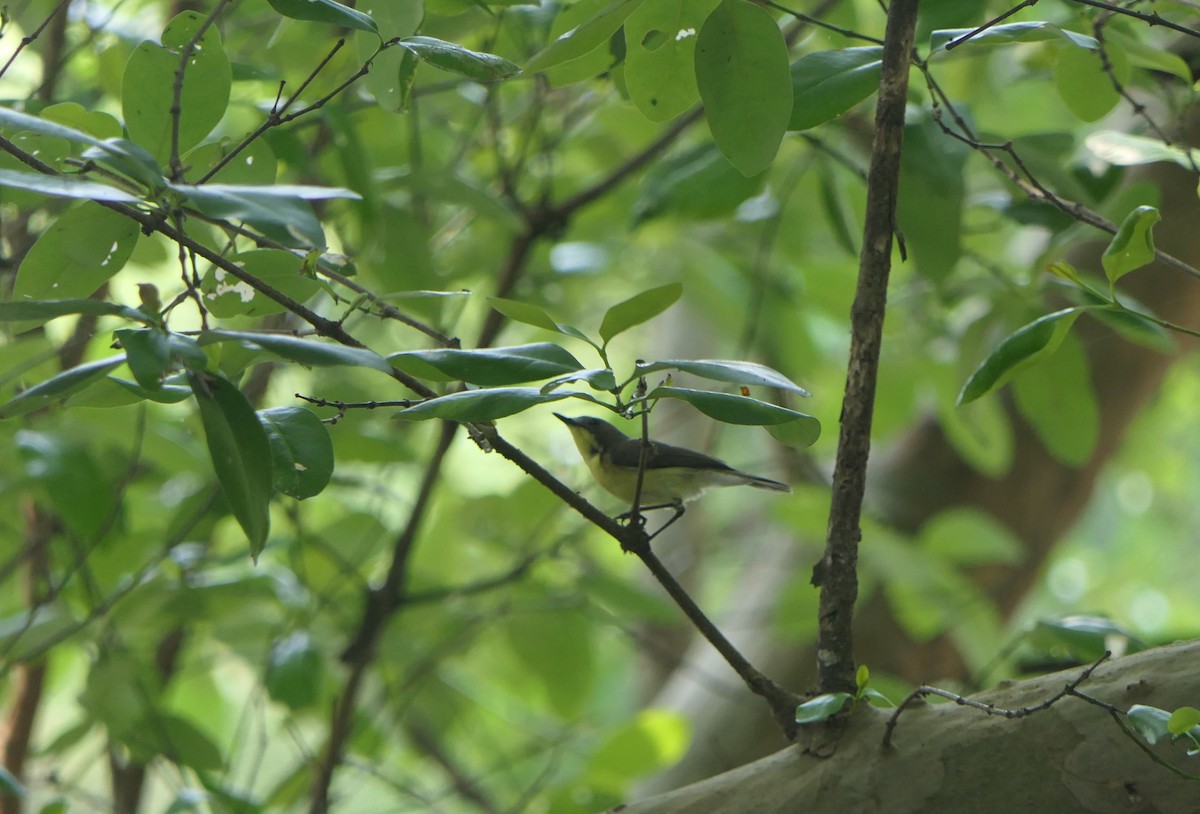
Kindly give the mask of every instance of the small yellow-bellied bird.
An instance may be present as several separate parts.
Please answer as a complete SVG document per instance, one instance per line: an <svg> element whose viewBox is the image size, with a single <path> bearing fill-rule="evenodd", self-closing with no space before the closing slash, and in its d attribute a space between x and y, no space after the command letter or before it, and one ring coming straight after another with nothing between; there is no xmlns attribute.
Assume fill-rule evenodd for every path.
<svg viewBox="0 0 1200 814"><path fill-rule="evenodd" d="M675 515L654 534L660 533L683 514L685 503L698 497L711 487L745 485L780 492L790 492L791 488L786 484L735 469L719 459L688 449L652 441L646 451L640 498L641 509L675 508ZM597 482L609 492L628 503L632 503L637 487L639 463L642 455L642 440L627 435L609 422L593 417L570 417L553 414L567 425L584 460Z"/></svg>

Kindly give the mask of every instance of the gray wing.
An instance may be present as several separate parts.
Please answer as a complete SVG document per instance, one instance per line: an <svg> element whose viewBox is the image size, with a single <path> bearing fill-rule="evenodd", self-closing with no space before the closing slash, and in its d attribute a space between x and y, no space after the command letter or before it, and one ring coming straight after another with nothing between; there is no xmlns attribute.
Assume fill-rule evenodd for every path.
<svg viewBox="0 0 1200 814"><path fill-rule="evenodd" d="M726 471L734 471L732 467L721 461L705 454L684 448L656 442L651 442L646 458L646 469L677 467ZM631 438L628 443L622 442L611 452L611 460L618 466L634 468L638 467L641 445L640 439Z"/></svg>

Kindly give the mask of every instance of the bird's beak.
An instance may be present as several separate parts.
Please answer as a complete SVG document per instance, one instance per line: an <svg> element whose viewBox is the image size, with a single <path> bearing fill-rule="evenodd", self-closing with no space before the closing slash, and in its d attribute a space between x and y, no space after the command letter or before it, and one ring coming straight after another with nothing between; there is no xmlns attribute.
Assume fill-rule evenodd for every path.
<svg viewBox="0 0 1200 814"><path fill-rule="evenodd" d="M563 422L569 426L575 426L576 422L574 419L555 412L553 415Z"/></svg>

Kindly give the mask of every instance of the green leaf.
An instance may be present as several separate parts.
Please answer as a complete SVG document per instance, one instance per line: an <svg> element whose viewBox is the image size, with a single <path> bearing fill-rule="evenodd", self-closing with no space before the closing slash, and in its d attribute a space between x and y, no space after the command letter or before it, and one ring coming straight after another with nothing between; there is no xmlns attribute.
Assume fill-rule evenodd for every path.
<svg viewBox="0 0 1200 814"><path fill-rule="evenodd" d="M17 131L27 131L64 139L71 142L87 144L105 150L105 142L81 130L69 126L28 114L19 112L6 107L0 107L0 127L11 128Z"/></svg>
<svg viewBox="0 0 1200 814"><path fill-rule="evenodd" d="M700 98L695 75L695 51L698 31L719 0L646 0L628 18L624 24L626 85L630 98L646 118L656 122L668 121L683 113Z"/></svg>
<svg viewBox="0 0 1200 814"><path fill-rule="evenodd" d="M80 538L90 544L94 544L113 518L115 496L110 477L85 446L50 433L21 430L14 436L15 445L27 475L32 479L44 484L49 501L58 517Z"/></svg>
<svg viewBox="0 0 1200 814"><path fill-rule="evenodd" d="M1054 67L1055 85L1064 104L1083 122L1093 122L1105 117L1122 99L1112 81L1113 76L1124 85L1130 79L1130 67L1122 49L1109 45L1105 51L1112 77L1106 70L1099 51L1069 47L1061 49Z"/></svg>
<svg viewBox="0 0 1200 814"><path fill-rule="evenodd" d="M746 176L753 176L769 167L777 152L791 117L792 105L792 87L786 42L774 19L765 9L746 0L722 0L703 25L696 44L695 59L696 78L713 138L724 155Z"/></svg>
<svg viewBox="0 0 1200 814"><path fill-rule="evenodd" d="M162 379L170 364L170 342L167 334L160 330L152 329L122 329L114 333L126 353L128 365L139 385L148 390L156 390L162 387Z"/></svg>
<svg viewBox="0 0 1200 814"><path fill-rule="evenodd" d="M539 390L543 393L548 393L562 385L579 381L587 383L592 389L602 391L615 391L618 385L612 369L592 369L590 370L582 370L557 377L543 385Z"/></svg>
<svg viewBox="0 0 1200 814"><path fill-rule="evenodd" d="M1192 72L1187 62L1172 50L1159 47L1126 33L1114 25L1105 28L1104 36L1107 43L1113 43L1124 51L1132 64L1138 67L1169 74L1179 79L1189 87L1193 84Z"/></svg>
<svg viewBox="0 0 1200 814"><path fill-rule="evenodd" d="M606 47L597 47L582 55L546 69L545 74L552 86L560 87L593 78L614 69L620 59L620 26L609 36ZM549 33L550 40L554 41L593 19L607 8L612 0L578 0L578 2L563 6L555 18Z"/></svg>
<svg viewBox="0 0 1200 814"><path fill-rule="evenodd" d="M201 186L171 184L171 188L184 195L193 207L209 217L234 221L243 221L285 244L316 248L325 247L325 237L320 223L306 202L314 199L337 198L361 199L357 193L345 189L283 185L267 186L208 184Z"/></svg>
<svg viewBox="0 0 1200 814"><path fill-rule="evenodd" d="M1102 264L1115 296L1115 283L1127 273L1153 262L1156 253L1151 229L1161 218L1159 210L1150 206L1138 206L1128 214L1102 255Z"/></svg>
<svg viewBox="0 0 1200 814"><path fill-rule="evenodd" d="M795 393L803 397L809 397L810 393L774 369L760 364L745 361L704 359L692 360L666 359L636 366L634 374L641 376L662 370L678 370L708 379L735 384L763 386L780 389Z"/></svg>
<svg viewBox="0 0 1200 814"><path fill-rule="evenodd" d="M1172 736L1169 724L1171 713L1158 708L1142 705L1132 705L1127 713L1127 719L1134 728L1146 741L1152 745L1156 744L1161 739Z"/></svg>
<svg viewBox="0 0 1200 814"><path fill-rule="evenodd" d="M793 62L790 69L793 101L788 130L804 130L825 123L844 113L877 92L881 76L882 46L869 46L808 53Z"/></svg>
<svg viewBox="0 0 1200 814"><path fill-rule="evenodd" d="M1100 437L1100 413L1090 376L1088 362L1081 343L1073 336L1067 335L1057 350L1045 356L1039 363L1015 378L1012 384L1017 406L1021 414L1034 429L1044 446L1058 459L1069 466L1080 468L1090 459Z"/></svg>
<svg viewBox="0 0 1200 814"><path fill-rule="evenodd" d="M1171 714L1167 725L1169 731L1175 735L1182 735L1195 728L1200 726L1200 709L1189 706L1185 706L1175 709Z"/></svg>
<svg viewBox="0 0 1200 814"><path fill-rule="evenodd" d="M77 176L65 175L57 176L40 173L0 169L0 187L8 187L28 190L58 197L112 201L132 203L139 202L140 198L110 185L87 180Z"/></svg>
<svg viewBox="0 0 1200 814"><path fill-rule="evenodd" d="M508 387L466 391L455 393L426 401L401 411L395 417L407 420L425 420L437 418L465 422L482 422L494 420L518 413L538 405L573 397L597 401L581 393L543 393L537 388Z"/></svg>
<svg viewBox="0 0 1200 814"><path fill-rule="evenodd" d="M1035 363L1056 349L1081 313L1093 308L1089 306L1076 306L1045 315L1019 329L1003 341L981 364L970 376L958 396L958 404L963 405L975 400L1006 383L1015 373Z"/></svg>
<svg viewBox="0 0 1200 814"><path fill-rule="evenodd" d="M332 442L325 424L310 410L296 405L259 410L258 417L266 433L273 457L274 488L282 493L301 500L317 495L329 484L334 468L334 454Z"/></svg>
<svg viewBox="0 0 1200 814"><path fill-rule="evenodd" d="M664 311L677 301L683 292L682 283L672 283L642 292L609 308L604 315L600 328L600 335L605 346L617 335L635 326L646 322Z"/></svg>
<svg viewBox="0 0 1200 814"><path fill-rule="evenodd" d="M709 416L725 423L744 425L766 425L797 421L809 422L812 429L819 433L819 422L814 418L803 413L746 396L665 386L655 388L647 395L647 399L670 398L685 401Z"/></svg>
<svg viewBox="0 0 1200 814"><path fill-rule="evenodd" d="M122 83L122 101L125 123L131 139L161 161L171 156L174 145L181 155L210 133L225 114L232 84L232 69L224 50L218 25L206 25L206 16L195 11L184 11L169 22L163 30L161 45L146 41L137 46L127 61ZM185 47L194 42L195 46L188 57L179 98L178 113L173 115L177 77ZM173 146L173 127L177 129ZM196 39L203 27L203 35Z"/></svg>
<svg viewBox="0 0 1200 814"><path fill-rule="evenodd" d="M536 306L518 301L494 297L488 297L488 303L495 310L512 320L577 338L596 346L592 340L576 328L555 322L544 310Z"/></svg>
<svg viewBox="0 0 1200 814"><path fill-rule="evenodd" d="M387 357L393 366L418 377L439 381L462 381L484 386L509 385L575 373L583 369L583 365L565 349L551 343L536 343L527 345L489 349L469 350L443 349L400 352Z"/></svg>
<svg viewBox="0 0 1200 814"><path fill-rule="evenodd" d="M415 36L401 39L398 44L421 60L440 69L461 75L482 82L489 82L503 79L520 72L520 67L505 59L493 54L474 51L453 43L426 36Z"/></svg>
<svg viewBox="0 0 1200 814"><path fill-rule="evenodd" d="M1095 616L1073 615L1056 618L1039 619L1036 624L1035 631L1039 638L1066 646L1074 655L1086 660L1094 660L1100 657L1108 647L1109 639L1115 637L1130 642L1128 652L1136 652L1145 648L1144 643L1131 633L1107 618Z"/></svg>
<svg viewBox="0 0 1200 814"><path fill-rule="evenodd" d="M137 223L96 203L88 201L65 211L38 239L22 261L12 293L12 300L70 299L89 296L124 266L135 248L139 232Z"/></svg>
<svg viewBox="0 0 1200 814"><path fill-rule="evenodd" d="M805 415L799 418L781 423L766 425L765 429L773 438L786 445L796 449L804 449L812 445L819 439L821 428L819 420L813 417Z"/></svg>
<svg viewBox="0 0 1200 814"><path fill-rule="evenodd" d="M305 709L315 704L319 697L324 664L319 651L313 644L307 632L298 631L275 642L269 656L266 678L266 688L271 698L293 710Z"/></svg>
<svg viewBox="0 0 1200 814"><path fill-rule="evenodd" d="M270 526L270 501L273 483L272 452L264 429L252 407L237 387L222 377L191 372L188 377L197 402L208 448L219 484L235 516L248 538L252 557L256 560L266 542Z"/></svg>
<svg viewBox="0 0 1200 814"><path fill-rule="evenodd" d="M107 380L114 385L132 394L138 398L164 404L172 404L181 402L192 396L191 388L186 385L186 376L178 375L165 379L159 388L152 389L143 388L140 384L111 376ZM100 391L104 387L99 387L95 390ZM73 399L71 405L77 404ZM91 406L81 403L80 406Z"/></svg>
<svg viewBox="0 0 1200 814"><path fill-rule="evenodd" d="M120 122L108 113L88 109L76 102L62 102L47 106L38 112L41 117L70 127L74 127L92 136L102 139L120 137L123 132Z"/></svg>
<svg viewBox="0 0 1200 814"><path fill-rule="evenodd" d="M632 209L634 224L640 224L664 214L680 215L692 219L705 219L725 216L734 212L740 204L757 194L765 184L766 172L748 178L728 161L714 143L702 143L680 154L655 163L643 178L638 198Z"/></svg>
<svg viewBox="0 0 1200 814"><path fill-rule="evenodd" d="M123 741L142 761L147 762L155 756L162 755L173 762L200 772L216 772L224 767L224 758L220 749L210 737L192 722L180 716L160 711L148 712L148 718L126 732Z"/></svg>
<svg viewBox="0 0 1200 814"><path fill-rule="evenodd" d="M931 115L921 114L912 118L905 128L901 167L900 186L896 217L900 228L904 234L911 257L922 276L939 284L951 275L962 253L963 213L969 208L966 202L966 162L971 150L956 140L947 138Z"/></svg>
<svg viewBox="0 0 1200 814"><path fill-rule="evenodd" d="M796 711L795 720L797 724L805 724L816 723L827 720L840 712L853 697L850 693L841 692L820 695L798 706Z"/></svg>
<svg viewBox="0 0 1200 814"><path fill-rule="evenodd" d="M152 322L151 318L139 310L126 306L99 300L87 299L36 300L28 299L0 302L0 322L23 321L35 321L41 323L61 316L85 314L95 316L113 315L144 323Z"/></svg>
<svg viewBox="0 0 1200 814"><path fill-rule="evenodd" d="M125 354L82 364L61 373L21 392L0 407L0 419L21 415L47 405L52 401L63 398L84 388L98 380L109 372L125 362Z"/></svg>
<svg viewBox="0 0 1200 814"><path fill-rule="evenodd" d="M393 367L381 356L370 350L302 339L282 334L273 334L243 331L213 330L203 333L197 341L201 346L221 342L232 341L249 350L266 352L282 358L312 367L335 366L353 366L366 367L390 374Z"/></svg>
<svg viewBox="0 0 1200 814"><path fill-rule="evenodd" d="M118 172L156 192L168 186L159 161L145 149L134 142L123 138L114 138L105 140L99 147L90 147L82 153L83 158L96 162Z"/></svg>
<svg viewBox="0 0 1200 814"><path fill-rule="evenodd" d="M1031 21L993 26L975 35L960 47L965 51L968 46L979 46L1003 44L1018 42L1036 42L1052 40L1065 40L1078 47L1093 50L1098 49L1099 43L1092 37L1063 29L1053 23L1042 21ZM931 52L943 51L948 43L974 31L970 28L940 29L931 33L930 40Z"/></svg>
<svg viewBox="0 0 1200 814"><path fill-rule="evenodd" d="M1159 162L1172 162L1190 170L1200 162L1200 150L1186 148L1176 145L1169 145L1158 139L1112 131L1097 131L1087 135L1084 140L1084 146L1095 155L1110 164L1117 166L1129 166Z"/></svg>
<svg viewBox="0 0 1200 814"><path fill-rule="evenodd" d="M327 23L337 26L379 34L378 27L373 18L366 14L331 0L267 0L272 8L282 16L299 20Z"/></svg>
<svg viewBox="0 0 1200 814"><path fill-rule="evenodd" d="M519 613L509 615L503 630L516 657L541 684L553 710L564 718L572 719L579 714L597 677L596 653L593 638L595 628L579 610L561 609L551 613Z"/></svg>
<svg viewBox="0 0 1200 814"><path fill-rule="evenodd" d="M652 708L639 711L632 721L613 732L598 746L591 759L588 769L588 779L602 786L624 788L630 779L659 771L674 764L686 753L690 740L689 720L678 712Z"/></svg>
<svg viewBox="0 0 1200 814"><path fill-rule="evenodd" d="M298 302L304 303L321 289L321 283L307 272L304 259L290 252L271 249L259 249L244 252L230 257L230 261L240 266L248 274L281 293ZM285 306L260 293L247 283L235 278L223 269L213 266L205 273L201 284L205 305L215 316L222 318L237 316L261 316L285 312Z"/></svg>
<svg viewBox="0 0 1200 814"><path fill-rule="evenodd" d="M643 0L613 0L595 16L564 34L528 60L524 68L525 72L532 74L583 56L607 43L629 15L641 4Z"/></svg>

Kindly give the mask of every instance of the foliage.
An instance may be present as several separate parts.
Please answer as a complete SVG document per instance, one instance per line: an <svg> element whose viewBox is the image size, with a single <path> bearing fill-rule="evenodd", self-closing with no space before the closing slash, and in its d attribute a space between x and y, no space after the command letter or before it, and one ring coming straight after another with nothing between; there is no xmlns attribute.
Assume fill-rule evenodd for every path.
<svg viewBox="0 0 1200 814"><path fill-rule="evenodd" d="M839 398L884 19L874 2L827 3L816 20L746 0L587 0L560 6L441 0L344 4L333 1L81 4L34 0L4 18L0 160L5 262L0 274L0 436L13 452L0 466L3 544L0 662L7 702L41 707L31 772L0 772L0 791L22 791L44 809L109 793L174 809L253 811L396 808L592 811L622 801L635 780L675 763L688 749L688 723L667 709L639 708L628 682L642 623L680 624L676 610L635 580L620 554L532 478L491 452L500 431L572 488L578 484L567 440L547 425L551 402L649 419L653 434L682 442L717 426L732 464L756 468L768 452L833 461ZM1121 292L1118 284L1154 259L1162 201L1116 184L1126 167L1162 160L1195 171L1194 156L1149 127L1125 134L1104 119L1130 89L1159 95L1170 110L1191 100L1190 73L1156 28L1063 3L962 38L1001 4L929 3L915 65L899 225L912 261L898 266L875 427L890 439L934 404L962 458L984 470L1011 459L1011 429L981 398L1012 380L1018 408L1060 459L1078 465L1099 443L1095 398L1073 330L1083 315L1159 347L1172 326ZM976 668L999 646L1002 623L968 571L1022 560L1012 537L975 512L947 514L909 540L869 518L863 594L882 596L914 639L952 634ZM747 537L759 521L780 525L805 546L824 532L826 497L820 484L800 484L789 503L712 499L697 538ZM1100 269L1074 269L1062 256L1079 236L1073 206L1112 233ZM810 634L812 591L804 574L781 630ZM712 596L730 592L723 571L753 557L731 545L712 551ZM52 677L43 699L17 699L17 673L45 667ZM1028 200L1012 190L1024 167L1051 195ZM1028 275L1027 241L1054 274ZM112 777L102 784L90 768L107 754Z"/></svg>

